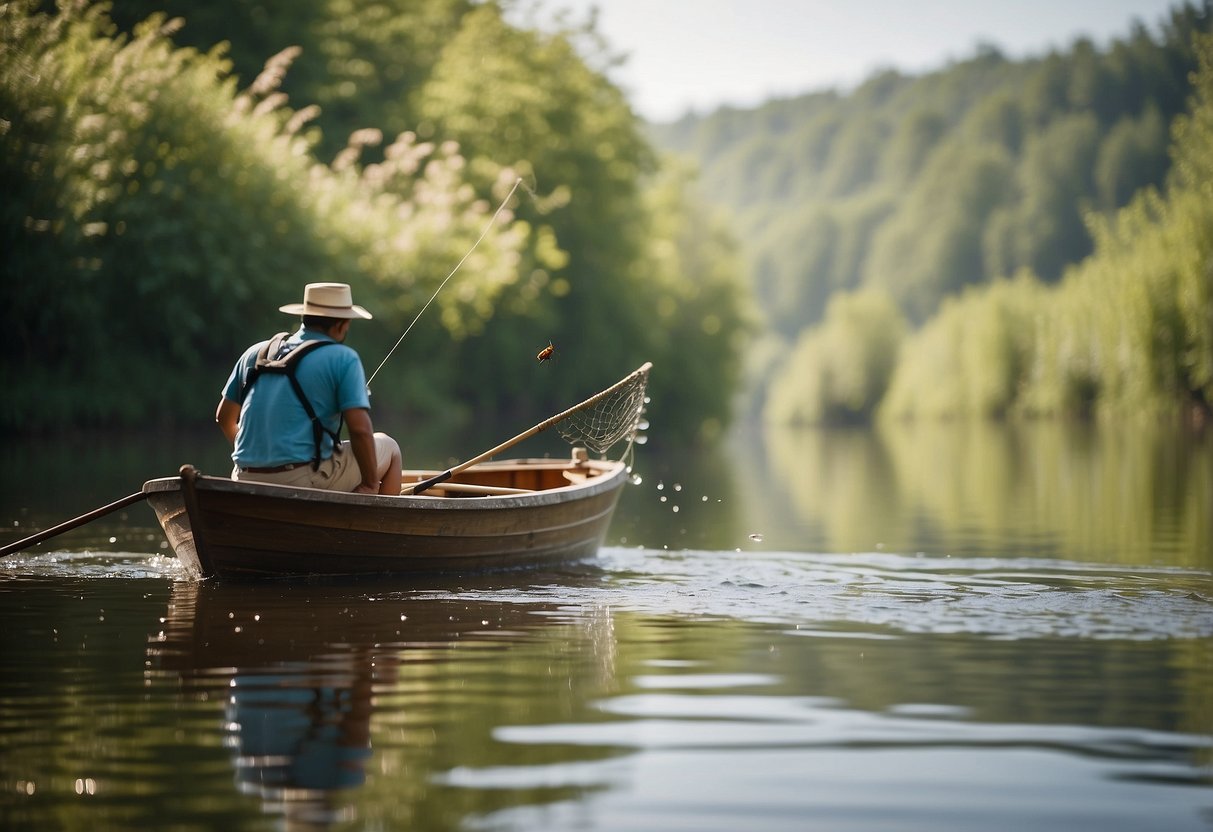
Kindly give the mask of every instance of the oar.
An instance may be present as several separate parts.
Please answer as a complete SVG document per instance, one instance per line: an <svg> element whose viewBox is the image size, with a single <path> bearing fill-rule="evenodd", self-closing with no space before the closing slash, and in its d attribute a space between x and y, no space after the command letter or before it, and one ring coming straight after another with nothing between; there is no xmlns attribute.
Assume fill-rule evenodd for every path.
<svg viewBox="0 0 1213 832"><path fill-rule="evenodd" d="M141 491L129 495L121 499L55 526L15 542L0 547L0 557L6 556L73 529L132 504L145 499L147 495Z"/></svg>

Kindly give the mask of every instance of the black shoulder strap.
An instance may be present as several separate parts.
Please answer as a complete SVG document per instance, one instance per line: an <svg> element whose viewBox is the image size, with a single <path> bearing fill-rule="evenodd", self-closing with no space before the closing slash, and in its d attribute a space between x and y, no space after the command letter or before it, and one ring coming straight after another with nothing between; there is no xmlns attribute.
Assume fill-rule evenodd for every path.
<svg viewBox="0 0 1213 832"><path fill-rule="evenodd" d="M296 367L305 356L316 349L337 343L329 340L318 340L304 341L283 355L284 342L291 334L283 332L276 335L264 344L259 351L254 365L249 371L240 390L240 402L243 403L248 391L260 375L266 372L286 375L296 396L312 423L314 443L313 469L318 470L321 460L321 446L323 435L327 432L336 445L343 425L343 415L339 420L337 431L330 431L320 420L296 377Z"/></svg>

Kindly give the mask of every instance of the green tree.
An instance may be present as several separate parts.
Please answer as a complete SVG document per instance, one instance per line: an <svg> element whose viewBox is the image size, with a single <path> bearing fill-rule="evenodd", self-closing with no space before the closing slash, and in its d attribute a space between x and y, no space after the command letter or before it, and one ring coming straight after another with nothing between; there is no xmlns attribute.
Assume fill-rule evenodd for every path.
<svg viewBox="0 0 1213 832"><path fill-rule="evenodd" d="M905 343L882 410L893 416L1116 414L1131 417L1181 416L1205 425L1213 415L1213 198L1213 36L1204 34L1193 40L1199 62L1190 110L1174 122L1171 174L1162 192L1147 188L1111 216L1090 218L1095 251L1052 287L1026 274L1013 281L974 289L949 302Z"/></svg>
<svg viewBox="0 0 1213 832"><path fill-rule="evenodd" d="M1099 141L1099 128L1095 117L1088 112L1059 119L1044 130L1028 137L1017 179L1018 196L1013 207L1004 206L999 218L998 234L987 234L985 256L996 274L1011 274L1023 267L1049 280L1057 279L1066 265L1080 260L1092 250L1083 215L1084 207L1089 204L1093 190L1092 174Z"/></svg>
<svg viewBox="0 0 1213 832"><path fill-rule="evenodd" d="M925 321L946 297L1026 270L1055 283L1094 250L1087 212L1114 212L1144 188L1161 183L1170 164L1165 139L1166 126L1183 110L1196 64L1192 35L1209 31L1213 9L1207 1L1179 6L1150 28L1140 23L1105 48L1083 39L1040 58L1013 61L982 45L971 57L917 76L880 71L854 91L815 92L746 109L729 108L648 129L663 147L688 154L700 167L705 196L732 211L764 319L777 328L775 339L758 339L760 350L818 324L831 294L864 286L885 288L913 321ZM772 366L759 356L755 368Z"/></svg>
<svg viewBox="0 0 1213 832"><path fill-rule="evenodd" d="M936 148L947 129L946 119L939 113L929 110L917 110L900 120L881 159L881 179L896 185L903 185L917 177L932 151Z"/></svg>
<svg viewBox="0 0 1213 832"><path fill-rule="evenodd" d="M172 35L177 43L206 51L221 43L231 61L233 74L241 85L250 85L270 57L293 46L300 52L279 88L295 106L317 105L315 154L327 162L345 147L349 136L360 129L375 128L392 137L417 129L415 97L433 70L446 43L454 36L473 4L466 0L255 0L199 3L188 0L123 0L112 6L112 18L126 32L157 11L182 18L184 25Z"/></svg>
<svg viewBox="0 0 1213 832"><path fill-rule="evenodd" d="M764 411L764 418L768 423L796 425L866 421L872 417L883 396L897 360L905 323L892 300L884 293L867 290L855 293L837 295L831 302L822 326L804 332L775 375Z"/></svg>
<svg viewBox="0 0 1213 832"><path fill-rule="evenodd" d="M238 94L220 57L174 47L168 38L178 25L154 15L130 37L117 33L101 7L75 3L58 15L36 14L31 3L13 3L0 11L0 107L7 116L0 137L0 179L14 196L0 208L5 274L0 296L5 310L2 369L8 393L0 417L5 425L27 428L205 419L233 356L250 341L287 324L273 311L309 280L347 278L392 327L437 284L432 231L441 228L441 244L465 249L485 225L487 210L461 176L462 160L452 149L412 148L410 157L370 169L316 164L301 133L309 113L285 108L276 89L292 53L281 54L246 93ZM510 260L529 242L525 227L514 226L491 235L481 251L485 282L507 284L517 279ZM469 319L480 311L464 303L458 313Z"/></svg>
<svg viewBox="0 0 1213 832"><path fill-rule="evenodd" d="M0 208L7 313L2 370L11 390L0 416L4 424L31 426L34 413L48 426L205 419L234 354L254 338L287 324L273 311L308 280L344 278L377 316L357 337L370 371L407 328L410 337L374 384L376 408L399 414L441 414L448 427L478 419L545 416L578 400L648 359L655 363L653 417L671 438L717 433L727 417L746 314L725 227L694 206L689 187L672 188L620 91L595 68L593 24L543 33L511 27L495 4L325 0L285 16L267 4L245 4L226 31L220 2L198 10L201 52L173 43L191 24L156 14L145 23L115 28L102 5L68 3L60 14L39 14L34 0L2 6L0 178L18 197ZM263 72L237 79L225 54L246 59L268 44L276 48ZM533 355L551 339L557 346L557 369L536 366ZM674 315L659 317L657 298L674 298ZM673 369L695 360L703 371L681 377ZM221 32L231 43L211 46Z"/></svg>
<svg viewBox="0 0 1213 832"><path fill-rule="evenodd" d="M1094 166L1095 201L1101 210L1110 211L1127 204L1134 194L1146 187L1161 185L1169 165L1167 127L1156 107L1149 107L1140 118L1127 117L1119 120L1100 144Z"/></svg>
<svg viewBox="0 0 1213 832"><path fill-rule="evenodd" d="M910 193L875 235L864 269L864 285L883 288L893 296L912 319L920 321L932 313L943 298L969 283L980 282L985 271L981 246L981 231L990 215L1002 204L1011 187L1012 169L1006 153L999 147L950 143L939 148Z"/></svg>
<svg viewBox="0 0 1213 832"><path fill-rule="evenodd" d="M722 215L705 207L695 191L693 174L685 168L670 162L645 192L644 208L650 231L643 259L651 309L647 317L655 343L652 351L667 365L669 382L655 385L655 390L664 400L654 412L675 423L695 427L690 439L712 439L718 437L731 420L732 395L741 381L741 356L758 321L741 278L740 252Z"/></svg>
<svg viewBox="0 0 1213 832"><path fill-rule="evenodd" d="M657 362L654 325L647 302L650 268L641 259L646 233L639 178L655 170L656 161L620 91L582 60L571 41L577 32L544 33L510 28L493 5L484 5L465 17L459 33L451 39L419 99L419 116L431 134L457 141L470 158L473 172L484 164L509 163L527 178L537 198L520 202L518 216L538 228L549 228L568 260L547 264L533 257L520 268L544 271L545 291L513 320L496 321L493 332L460 348L464 359L488 376L516 381L514 407L522 411L534 404L534 389L503 343L534 343L542 347L550 339L576 370L553 378L540 404L555 405L585 393L585 377L610 380L648 357ZM499 392L470 383L458 393L471 401ZM665 383L654 373L655 388Z"/></svg>

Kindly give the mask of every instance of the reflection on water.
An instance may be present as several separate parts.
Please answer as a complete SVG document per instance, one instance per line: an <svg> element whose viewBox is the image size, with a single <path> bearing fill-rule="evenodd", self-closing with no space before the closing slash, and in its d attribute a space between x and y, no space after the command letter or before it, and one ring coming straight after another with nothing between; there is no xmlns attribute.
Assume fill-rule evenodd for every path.
<svg viewBox="0 0 1213 832"><path fill-rule="evenodd" d="M396 662L388 652L376 652L370 644L332 643L334 609L322 604L302 614L278 593L271 595L238 587L224 591L192 581L174 584L163 626L148 642L151 673L170 671L187 689L210 690L218 687L226 697L223 725L239 790L259 798L267 812L282 815L289 829L325 828L349 815L336 796L339 790L361 786L366 780L365 767L371 756L370 729L374 686L392 682Z"/></svg>
<svg viewBox="0 0 1213 832"><path fill-rule="evenodd" d="M407 582L208 584L187 581L139 506L0 563L0 813L4 829L468 829L923 830L1206 830L1213 819L1213 553L1213 444L1208 437L1044 424L1015 427L940 425L776 434L690 454L637 454L639 484L625 491L606 549L596 561L560 571ZM0 452L0 487L9 539L135 489L149 471L207 454L177 440L149 444L110 442L97 457L6 445Z"/></svg>
<svg viewBox="0 0 1213 832"><path fill-rule="evenodd" d="M432 781L451 757L471 762L492 750L491 727L503 715L568 711L568 691L527 670L531 660L515 656L503 663L502 651L527 642L538 627L549 628L556 608L544 604L452 601L414 597L416 585L368 593L366 584L300 587L249 585L223 586L181 582L174 585L162 627L149 638L149 666L156 677L179 680L185 690L219 692L225 701L222 725L240 791L258 798L265 812L280 816L288 829L326 828L339 823L370 820L414 823L436 812L442 829L461 813L459 798L431 802ZM611 656L609 619L592 616L577 623L578 639L596 646L585 655ZM572 791L543 789L510 795L508 805L572 796ZM587 665L586 681L600 686L611 670L608 664ZM574 754L576 760L595 759L599 754Z"/></svg>
<svg viewBox="0 0 1213 832"><path fill-rule="evenodd" d="M933 423L891 424L876 430L775 431L742 444L733 456L754 463L737 466L743 494L762 495L747 503L743 514L764 533L764 549L848 552L884 550L935 555L1045 556L1097 562L1148 563L1213 567L1213 435L1196 436L1149 425L1099 427L1051 422L1014 425Z"/></svg>
<svg viewBox="0 0 1213 832"><path fill-rule="evenodd" d="M777 551L852 553L881 551L934 556L1044 557L1098 563L1161 564L1213 569L1213 431L1198 436L1150 425L1104 426L1043 422L1018 425L935 423L886 425L877 430L843 429L740 433L727 444L712 448L660 453L651 443L636 453L636 484L624 490L608 539L609 544L664 550ZM137 490L146 478L172 473L181 461L197 461L213 471L226 467L226 452L213 434L131 439L80 439L63 443L31 442L0 445L0 540L10 541ZM71 532L37 550L90 548L103 551L163 552L163 537L147 507L137 505ZM558 442L520 448L519 454L567 454L567 447Z"/></svg>
<svg viewBox="0 0 1213 832"><path fill-rule="evenodd" d="M169 559L90 555L26 559L0 576L0 810L8 828L434 829L791 829L1074 830L1205 829L1211 804L1213 576L1193 570L1018 559L943 560L891 554L849 555L607 549L598 563L570 570L431 583L206 584L180 580Z"/></svg>

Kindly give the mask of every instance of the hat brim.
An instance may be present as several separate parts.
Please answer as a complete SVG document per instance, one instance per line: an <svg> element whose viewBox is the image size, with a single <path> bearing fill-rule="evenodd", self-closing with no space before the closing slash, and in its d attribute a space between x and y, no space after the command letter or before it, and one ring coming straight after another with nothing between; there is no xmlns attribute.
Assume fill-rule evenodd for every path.
<svg viewBox="0 0 1213 832"><path fill-rule="evenodd" d="M289 314L296 315L317 316L333 318L345 318L352 319L356 318L369 319L373 318L372 314L364 308L355 304L349 307L330 307L304 303L293 303L279 307L280 311Z"/></svg>

